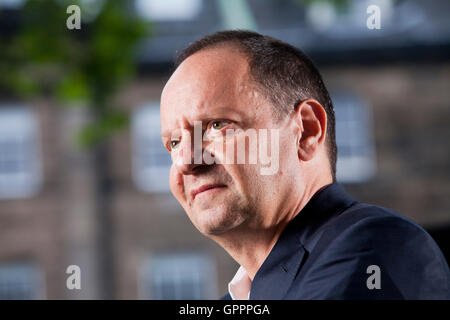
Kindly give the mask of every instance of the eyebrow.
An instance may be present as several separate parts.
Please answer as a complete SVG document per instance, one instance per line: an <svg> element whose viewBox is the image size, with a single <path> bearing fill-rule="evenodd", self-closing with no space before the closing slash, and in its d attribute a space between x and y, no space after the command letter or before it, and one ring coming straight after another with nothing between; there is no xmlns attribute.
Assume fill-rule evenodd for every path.
<svg viewBox="0 0 450 320"><path fill-rule="evenodd" d="M200 114L199 114L197 119L194 119L194 121L204 121L208 122L215 119L220 119L230 115L234 115L234 117L238 117L241 121L244 117L244 112L239 110L231 110L227 108L226 111L220 114L212 117L210 112L204 112ZM164 139L171 136L171 131L173 130L167 129L161 132L161 138Z"/></svg>
<svg viewBox="0 0 450 320"><path fill-rule="evenodd" d="M166 130L161 133L161 138L168 138L166 137L170 136L170 130Z"/></svg>

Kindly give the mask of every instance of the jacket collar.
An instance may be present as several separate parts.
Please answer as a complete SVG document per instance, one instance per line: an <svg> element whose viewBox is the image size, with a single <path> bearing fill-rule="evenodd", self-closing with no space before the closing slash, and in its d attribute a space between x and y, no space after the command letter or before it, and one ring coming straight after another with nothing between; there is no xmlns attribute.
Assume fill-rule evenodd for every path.
<svg viewBox="0 0 450 320"><path fill-rule="evenodd" d="M313 236L318 229L332 217L339 214L357 201L350 197L342 186L337 183L333 183L324 187L315 194L306 205L294 218L283 231L280 237L260 268L253 279L250 294L250 299L282 299L286 293L307 257L308 253L313 245Z"/></svg>

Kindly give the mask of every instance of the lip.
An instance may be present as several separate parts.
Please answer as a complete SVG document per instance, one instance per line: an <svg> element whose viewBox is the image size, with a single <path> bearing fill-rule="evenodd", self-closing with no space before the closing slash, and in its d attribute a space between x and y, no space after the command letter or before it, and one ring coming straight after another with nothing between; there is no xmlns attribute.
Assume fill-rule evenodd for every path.
<svg viewBox="0 0 450 320"><path fill-rule="evenodd" d="M221 184L205 184L191 191L191 195L192 199L195 199L196 196L201 193L211 189L218 188L222 188L226 187L225 185Z"/></svg>

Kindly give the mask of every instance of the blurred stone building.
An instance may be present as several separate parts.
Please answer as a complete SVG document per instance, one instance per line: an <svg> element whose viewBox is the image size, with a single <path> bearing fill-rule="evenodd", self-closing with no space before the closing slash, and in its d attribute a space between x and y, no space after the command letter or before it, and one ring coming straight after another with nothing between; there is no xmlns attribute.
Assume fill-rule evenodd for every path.
<svg viewBox="0 0 450 320"><path fill-rule="evenodd" d="M429 230L449 259L450 241L450 154L448 141L450 130L450 26L444 14L449 8L447 1L436 1L432 4L416 1L405 1L395 6L390 0L382 9L382 30L370 30L365 27L367 3L352 1L345 14L331 7L301 7L294 1L234 1L179 1L176 10L163 4L169 1L154 1L152 6L137 0L139 11L157 24L156 35L142 45L139 76L118 93L117 101L130 112L130 127L109 141L106 167L109 181L108 212L98 213L95 179L96 172L90 152L79 147L74 138L80 127L91 118L84 108L58 108L54 102L42 99L29 103L0 99L0 298L75 299L115 298L122 299L214 299L223 295L238 266L218 245L200 235L169 191L168 178L170 158L160 141L159 102L161 91L170 74L175 53L200 35L224 28L248 28L280 38L305 50L318 64L335 104L338 147L338 179L357 200L391 208L409 217ZM67 290L68 265L78 265L81 269L81 290ZM108 223L108 237L104 240L102 230ZM108 221L101 220L107 214Z"/></svg>

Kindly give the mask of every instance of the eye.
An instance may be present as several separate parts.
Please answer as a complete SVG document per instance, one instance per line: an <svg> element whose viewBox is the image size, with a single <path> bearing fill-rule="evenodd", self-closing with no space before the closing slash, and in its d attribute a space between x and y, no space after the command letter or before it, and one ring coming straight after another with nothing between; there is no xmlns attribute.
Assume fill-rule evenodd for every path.
<svg viewBox="0 0 450 320"><path fill-rule="evenodd" d="M211 123L211 128L213 128L215 130L220 130L227 126L229 122L220 120L216 120Z"/></svg>
<svg viewBox="0 0 450 320"><path fill-rule="evenodd" d="M177 148L177 145L178 147L180 141L178 140L171 140L170 143L170 148L171 150Z"/></svg>

